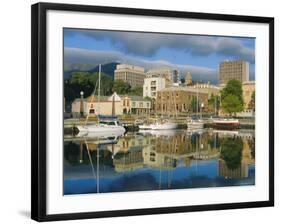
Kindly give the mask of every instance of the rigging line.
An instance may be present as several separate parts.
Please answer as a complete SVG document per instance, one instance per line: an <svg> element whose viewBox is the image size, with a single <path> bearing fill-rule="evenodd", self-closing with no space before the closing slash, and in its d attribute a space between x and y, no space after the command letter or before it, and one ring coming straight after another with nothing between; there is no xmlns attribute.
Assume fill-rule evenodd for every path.
<svg viewBox="0 0 281 224"><path fill-rule="evenodd" d="M98 80L97 79L95 86L95 88L92 94L90 95L93 96L95 96L96 89ZM85 126L87 124L89 117L89 113L90 115L89 110L85 121ZM90 106L93 102L94 97L92 97L90 102Z"/></svg>
<svg viewBox="0 0 281 224"><path fill-rule="evenodd" d="M101 113L100 109L101 111L100 103L100 92L101 78L101 64L99 64L99 74L98 81L99 79L98 92L98 100L99 112L99 116ZM100 123L100 119L98 116L98 123Z"/></svg>
<svg viewBox="0 0 281 224"><path fill-rule="evenodd" d="M85 140L86 147L90 162L92 170L92 173L95 179L96 179L95 171L92 160L89 150L87 141L85 137L84 138L84 142Z"/></svg>

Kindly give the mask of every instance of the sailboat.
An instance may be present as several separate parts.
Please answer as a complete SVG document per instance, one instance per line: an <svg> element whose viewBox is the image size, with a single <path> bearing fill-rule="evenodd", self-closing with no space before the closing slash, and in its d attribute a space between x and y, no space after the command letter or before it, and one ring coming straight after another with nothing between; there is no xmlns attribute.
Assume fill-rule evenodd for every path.
<svg viewBox="0 0 281 224"><path fill-rule="evenodd" d="M197 106L197 110L196 112L197 116L196 117L192 117L187 119L187 128L190 130L199 130L204 128L204 123L202 119L201 119L199 119L198 114L198 86L197 88L197 98L196 102ZM202 111L201 113L201 118L202 118Z"/></svg>
<svg viewBox="0 0 281 224"><path fill-rule="evenodd" d="M76 127L79 131L78 135L83 136L85 136L90 135L91 137L96 136L96 137L105 136L116 136L116 135L120 136L124 134L126 129L122 126L120 124L117 120L118 119L112 120L108 120L102 121L100 120L100 116L98 116L98 123L96 124L87 124L88 119L89 115L87 117L84 125L77 125ZM101 65L99 65L99 70L98 89L98 104L100 108L100 91L101 71ZM100 109L99 112L100 114Z"/></svg>
<svg viewBox="0 0 281 224"><path fill-rule="evenodd" d="M139 129L154 130L166 130L177 129L178 125L178 124L168 119L158 118L153 121L153 123L147 124L143 124L139 125ZM162 97L161 98L161 109L163 115Z"/></svg>

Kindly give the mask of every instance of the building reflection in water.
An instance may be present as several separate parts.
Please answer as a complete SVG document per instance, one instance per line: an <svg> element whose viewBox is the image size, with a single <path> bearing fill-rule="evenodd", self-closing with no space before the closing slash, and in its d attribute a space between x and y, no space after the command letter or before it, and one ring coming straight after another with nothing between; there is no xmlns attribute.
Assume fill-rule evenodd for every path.
<svg viewBox="0 0 281 224"><path fill-rule="evenodd" d="M248 170L250 166L255 166L255 140L254 131L223 131L209 130L201 132L190 133L184 130L174 130L170 131L146 131L135 133L129 133L125 136L120 138L100 139L65 139L65 149L64 153L65 165L65 179L93 178L98 181L101 178L112 178L121 174L131 173L147 169L156 170L159 174L159 186L161 186L161 172L166 171L171 172L182 167L188 167L197 166L198 162L216 161L217 167L217 172L216 176L226 179L236 179L247 178L249 174ZM74 167L80 167L80 171L77 169Z"/></svg>

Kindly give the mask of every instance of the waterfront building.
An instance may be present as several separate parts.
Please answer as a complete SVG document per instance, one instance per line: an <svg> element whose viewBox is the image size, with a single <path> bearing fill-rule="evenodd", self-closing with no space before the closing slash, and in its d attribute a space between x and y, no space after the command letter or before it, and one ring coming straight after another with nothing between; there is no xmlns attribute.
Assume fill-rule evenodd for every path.
<svg viewBox="0 0 281 224"><path fill-rule="evenodd" d="M210 98L213 94L213 96L217 96L221 94L220 93L221 89L217 86L213 85L208 82L209 83L196 83L196 84L192 86L192 88L197 89L202 92L202 91L208 93L208 97Z"/></svg>
<svg viewBox="0 0 281 224"><path fill-rule="evenodd" d="M238 61L225 61L219 64L219 80L221 85L227 84L228 81L233 79L238 80L242 83L242 82L246 82L249 81L249 63L246 61L240 60L236 60Z"/></svg>
<svg viewBox="0 0 281 224"><path fill-rule="evenodd" d="M185 77L185 84L188 85L192 85L193 83L192 76L190 72L188 72Z"/></svg>
<svg viewBox="0 0 281 224"><path fill-rule="evenodd" d="M131 110L130 108L131 114L145 115L148 115L150 113L151 107L151 101L140 96L129 96L131 99Z"/></svg>
<svg viewBox="0 0 281 224"><path fill-rule="evenodd" d="M145 75L144 68L139 66L124 64L119 64L121 65L117 65L115 70L114 73L114 80L122 80L130 84L132 88L138 87L142 87L144 82Z"/></svg>
<svg viewBox="0 0 281 224"><path fill-rule="evenodd" d="M255 91L255 81L249 81L247 82L243 82L242 85L243 97L244 105L246 109L250 109L251 107L250 103L252 99L252 95Z"/></svg>
<svg viewBox="0 0 281 224"><path fill-rule="evenodd" d="M255 91L255 81L249 81L247 82L243 82L242 84L243 98L244 106L244 110L238 113L237 114L238 117L251 117L255 116L255 112L254 107L252 100L252 95Z"/></svg>
<svg viewBox="0 0 281 224"><path fill-rule="evenodd" d="M141 115L141 114L145 115L149 114L149 113L151 109L151 103L149 99L146 99L141 96L137 96L121 95L122 102L123 108L123 114L136 114Z"/></svg>
<svg viewBox="0 0 281 224"><path fill-rule="evenodd" d="M90 115L88 116L107 115L119 115L123 114L122 101L122 100L115 92L113 95L109 96L100 96L100 102L98 102L98 97L92 95L83 100L83 105L82 103L83 111L83 115L85 116ZM72 103L72 113L73 117L79 117L79 114L81 110L81 100L79 99L75 99Z"/></svg>
<svg viewBox="0 0 281 224"><path fill-rule="evenodd" d="M170 86L176 83L179 83L179 71L177 69L165 67L161 67L163 68L150 69L152 70L147 71L146 76L147 78L156 77L160 77L165 78L165 87Z"/></svg>
<svg viewBox="0 0 281 224"><path fill-rule="evenodd" d="M127 95L123 95L122 97L121 95L123 110L123 114L130 114L131 112L131 106L132 102L131 101L131 97L130 97Z"/></svg>
<svg viewBox="0 0 281 224"><path fill-rule="evenodd" d="M168 87L161 90L157 92L156 105L156 109L157 113L166 114L171 115L180 112L187 112L191 110L192 109L191 104L193 98L197 99L197 93L200 107L204 110L208 108L208 101L209 95L207 90L190 87L174 86L171 87Z"/></svg>
<svg viewBox="0 0 281 224"><path fill-rule="evenodd" d="M88 116L107 115L114 115L133 114L146 115L150 113L151 107L151 102L147 99L142 98L144 97L138 96L130 96L126 95L120 96L116 93L115 93L110 96L100 96L100 102L99 104L97 96L90 96L83 100L82 104L83 110L83 115L85 116L90 115ZM73 101L72 106L72 113L73 117L79 117L81 109L81 100L80 98Z"/></svg>
<svg viewBox="0 0 281 224"><path fill-rule="evenodd" d="M155 100L156 96L156 92L161 90L165 88L166 83L165 82L165 78L163 77L148 77L144 79L143 92L143 97L147 97L154 98Z"/></svg>

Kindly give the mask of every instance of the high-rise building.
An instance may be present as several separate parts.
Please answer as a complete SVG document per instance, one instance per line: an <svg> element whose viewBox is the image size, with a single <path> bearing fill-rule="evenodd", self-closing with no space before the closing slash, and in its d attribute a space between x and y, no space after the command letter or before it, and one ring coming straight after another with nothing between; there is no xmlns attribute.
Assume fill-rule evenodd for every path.
<svg viewBox="0 0 281 224"><path fill-rule="evenodd" d="M240 60L236 60L238 61L225 61L221 63L220 62L219 71L219 78L220 84L225 84L230 80L238 80L242 83L243 82L249 81L249 63L246 61Z"/></svg>
<svg viewBox="0 0 281 224"><path fill-rule="evenodd" d="M179 83L179 73L177 69L170 68L166 67L162 67L160 68L152 69L148 71L147 70L146 76L147 78L156 77L160 77L165 78L165 83L166 87L169 86L173 85L175 83Z"/></svg>
<svg viewBox="0 0 281 224"><path fill-rule="evenodd" d="M132 88L138 87L142 87L143 85L145 76L144 69L145 68L137 66L125 64L119 64L121 65L117 65L116 69L114 72L114 80L122 80L130 84Z"/></svg>

